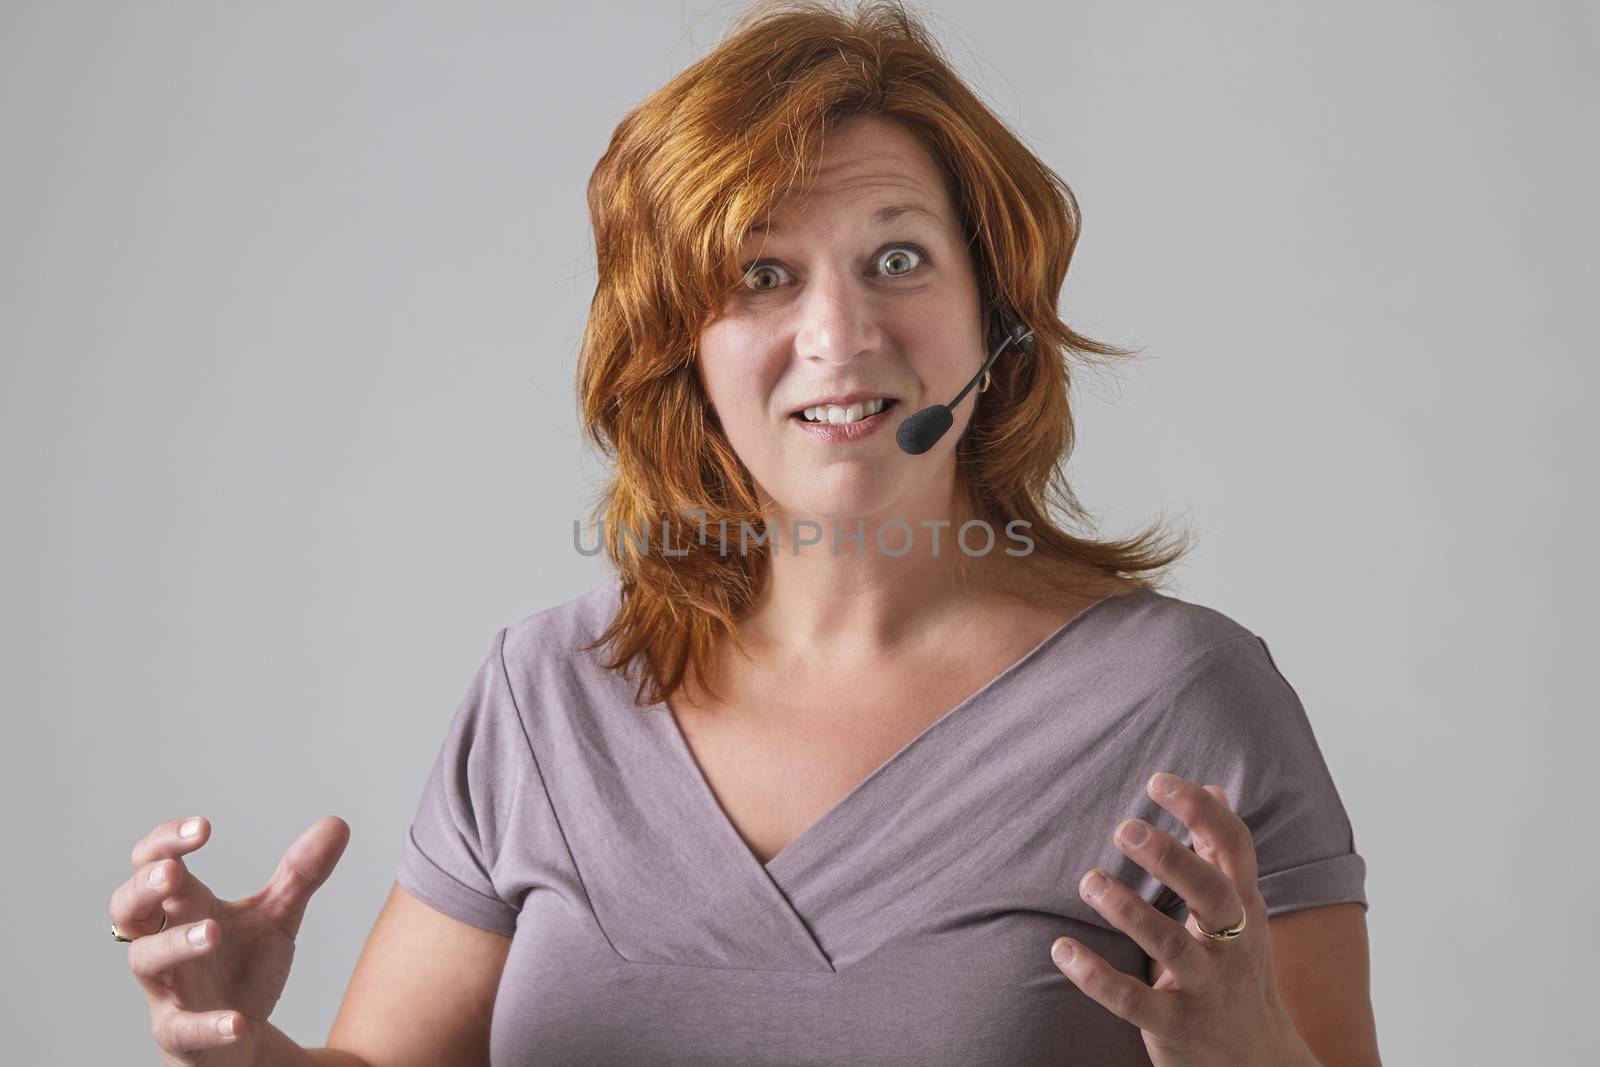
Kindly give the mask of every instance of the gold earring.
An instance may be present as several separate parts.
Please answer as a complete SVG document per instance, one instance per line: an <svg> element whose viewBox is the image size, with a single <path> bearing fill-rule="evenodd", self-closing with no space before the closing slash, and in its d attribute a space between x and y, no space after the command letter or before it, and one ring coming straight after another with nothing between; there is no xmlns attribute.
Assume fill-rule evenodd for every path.
<svg viewBox="0 0 1600 1067"><path fill-rule="evenodd" d="M992 383L991 371L986 370L982 378L978 391L981 393L987 391Z"/></svg>

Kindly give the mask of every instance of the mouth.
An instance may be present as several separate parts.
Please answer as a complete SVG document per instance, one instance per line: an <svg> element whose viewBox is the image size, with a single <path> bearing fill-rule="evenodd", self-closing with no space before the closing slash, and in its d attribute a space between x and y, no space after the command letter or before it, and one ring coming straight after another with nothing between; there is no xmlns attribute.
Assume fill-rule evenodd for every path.
<svg viewBox="0 0 1600 1067"><path fill-rule="evenodd" d="M845 406L837 405L821 405L810 407L791 413L790 419L808 425L848 425L866 420L896 407L899 402L897 398L880 398L872 401ZM838 413L830 418L834 411ZM851 418L852 413L858 417Z"/></svg>

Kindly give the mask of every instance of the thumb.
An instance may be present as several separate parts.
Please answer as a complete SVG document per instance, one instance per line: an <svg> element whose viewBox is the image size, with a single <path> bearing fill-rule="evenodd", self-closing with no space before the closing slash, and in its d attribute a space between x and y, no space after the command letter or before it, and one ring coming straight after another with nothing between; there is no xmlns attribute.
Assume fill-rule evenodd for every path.
<svg viewBox="0 0 1600 1067"><path fill-rule="evenodd" d="M264 904L276 914L291 938L297 935L309 899L331 876L349 841L350 831L348 824L338 816L325 816L315 822L289 845L261 896Z"/></svg>

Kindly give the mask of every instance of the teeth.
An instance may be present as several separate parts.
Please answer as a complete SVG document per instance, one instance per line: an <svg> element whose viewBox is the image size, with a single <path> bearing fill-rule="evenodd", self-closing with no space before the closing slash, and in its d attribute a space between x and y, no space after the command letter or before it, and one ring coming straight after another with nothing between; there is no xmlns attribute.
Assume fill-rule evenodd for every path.
<svg viewBox="0 0 1600 1067"><path fill-rule="evenodd" d="M803 413L805 421L834 424L843 424L855 422L875 414L882 410L886 401L882 398L876 398L872 400L843 407L835 405L823 405L806 408Z"/></svg>

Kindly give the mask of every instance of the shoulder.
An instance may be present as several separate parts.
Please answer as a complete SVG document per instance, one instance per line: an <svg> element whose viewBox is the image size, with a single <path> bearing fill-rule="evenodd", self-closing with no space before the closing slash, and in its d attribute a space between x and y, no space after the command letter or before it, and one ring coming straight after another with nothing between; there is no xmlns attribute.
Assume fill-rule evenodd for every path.
<svg viewBox="0 0 1600 1067"><path fill-rule="evenodd" d="M1154 721L1175 712L1194 726L1224 716L1234 728L1244 728L1263 717L1282 718L1287 711L1291 721L1300 715L1298 696L1279 671L1262 637L1227 612L1147 587L1094 607L1100 615L1094 626L1098 682L1125 699L1125 706Z"/></svg>
<svg viewBox="0 0 1600 1067"><path fill-rule="evenodd" d="M1152 720L1196 743L1212 747L1273 745L1309 732L1306 711L1296 691L1279 669L1262 637L1233 617L1217 609L1158 592L1143 590L1111 627L1130 650L1125 662L1145 678L1139 687Z"/></svg>
<svg viewBox="0 0 1600 1067"><path fill-rule="evenodd" d="M1254 637L1253 632L1225 612L1123 577L1094 572L1073 561L1020 562L994 579L1003 596L1036 604L1041 612L1066 629L1093 632L1074 637L1071 659L1084 660L1082 642L1098 645L1097 655L1086 658L1105 660L1115 672L1147 680L1169 677L1208 650Z"/></svg>
<svg viewBox="0 0 1600 1067"><path fill-rule="evenodd" d="M597 639L615 616L620 603L621 580L614 578L576 597L526 616L508 625L504 632L504 652L508 667L574 657Z"/></svg>
<svg viewBox="0 0 1600 1067"><path fill-rule="evenodd" d="M1201 662L1260 645L1260 638L1240 621L1217 609L1148 587L1115 597L1106 630L1108 641L1118 650L1126 665L1148 676L1169 680L1177 678Z"/></svg>

